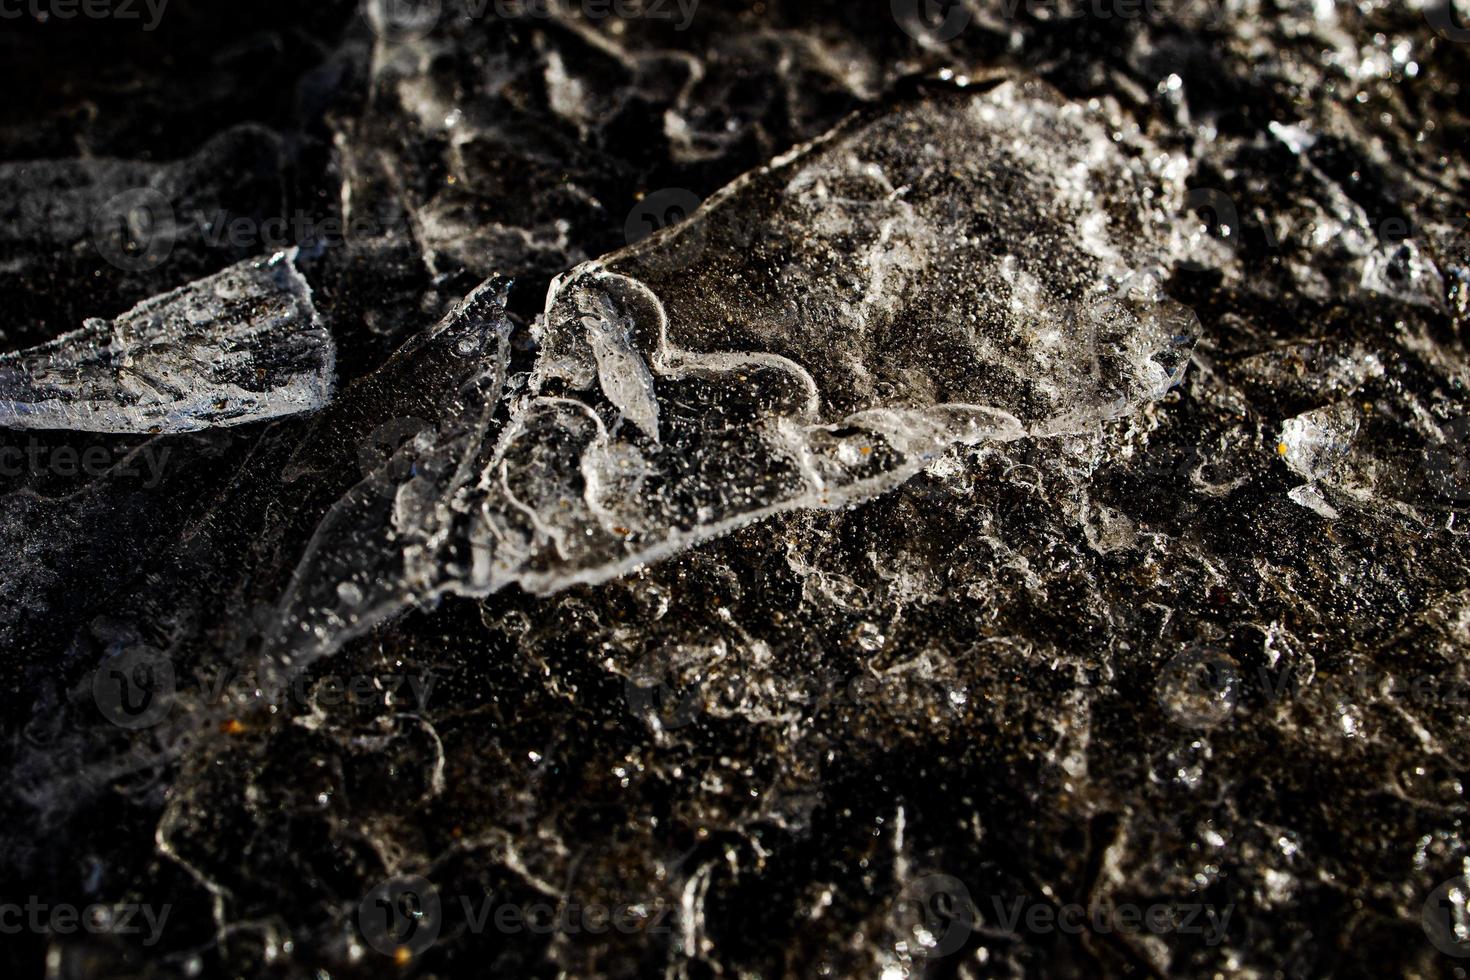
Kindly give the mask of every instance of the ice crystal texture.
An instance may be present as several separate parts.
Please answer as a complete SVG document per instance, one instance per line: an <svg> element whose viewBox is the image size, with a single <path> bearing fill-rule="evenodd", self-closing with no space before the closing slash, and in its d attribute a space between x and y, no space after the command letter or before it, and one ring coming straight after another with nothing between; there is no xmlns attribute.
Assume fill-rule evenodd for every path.
<svg viewBox="0 0 1470 980"><path fill-rule="evenodd" d="M441 439L400 486L371 487L373 497L395 501L373 519L393 532L387 551L413 559L403 575L381 564L382 534L339 523L363 504L353 495L322 524L336 547L310 550L297 578L326 597L318 606L288 605L286 636L330 649L392 607L359 601L364 592L428 599L444 591L483 595L514 582L535 593L603 580L759 518L798 507L837 508L899 486L950 447L1088 431L1165 393L1182 375L1197 328L1193 314L1165 296L1153 275L1163 218L1144 204L1148 180L1116 151L1101 124L1040 83L999 80L986 92L935 94L861 117L723 190L675 229L556 278L536 327L537 361L492 451L483 423L470 438Z"/></svg>
<svg viewBox="0 0 1470 980"><path fill-rule="evenodd" d="M0 426L119 433L187 432L211 426L235 425L316 410L331 398L336 347L312 304L309 286L293 266L293 255L282 253L268 259L249 261L144 302L111 321L91 319L79 330L29 350L0 357Z"/></svg>
<svg viewBox="0 0 1470 980"><path fill-rule="evenodd" d="M142 930L31 928L0 936L0 957L22 977L1427 977L1465 962L1470 668L1470 192L1464 3L1128 2L388 3L224 5L172 0L155 32L64 17L5 22L0 57L12 93L0 129L0 678L3 682L0 929L31 896Z"/></svg>

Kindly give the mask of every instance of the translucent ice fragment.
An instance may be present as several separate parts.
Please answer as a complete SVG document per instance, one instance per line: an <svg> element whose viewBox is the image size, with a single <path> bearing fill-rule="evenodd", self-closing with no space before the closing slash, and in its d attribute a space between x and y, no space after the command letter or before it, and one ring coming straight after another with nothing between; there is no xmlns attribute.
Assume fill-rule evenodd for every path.
<svg viewBox="0 0 1470 980"><path fill-rule="evenodd" d="M510 324L504 313L502 285L492 280L474 291L433 329L412 339L375 373L349 386L319 419L303 456L339 456L352 443L361 478L327 511L308 544L280 606L278 629L271 645L284 661L308 660L437 592L443 579L467 574L475 560L464 525L480 496L473 488L494 445L493 421L503 393L509 354ZM303 468L294 461L287 468L288 477Z"/></svg>
<svg viewBox="0 0 1470 980"><path fill-rule="evenodd" d="M1360 423L1359 409L1350 402L1340 402L1333 405L1307 412L1286 421L1282 427L1278 451L1292 470L1314 482L1323 481L1334 485L1346 482L1349 462Z"/></svg>
<svg viewBox="0 0 1470 980"><path fill-rule="evenodd" d="M1361 286L1381 294L1396 297L1413 304L1436 308L1443 305L1444 281L1433 261L1422 252L1412 240L1381 245L1364 259Z"/></svg>
<svg viewBox="0 0 1470 980"><path fill-rule="evenodd" d="M330 400L336 347L312 304L309 286L294 267L294 250L263 259L247 261L142 303L111 321L91 319L81 329L26 351L0 356L0 426L25 429L63 429L119 433L183 432L239 424L316 410Z"/></svg>
<svg viewBox="0 0 1470 980"><path fill-rule="evenodd" d="M895 488L952 446L1083 431L1165 392L1182 375L1196 331L1193 314L1166 298L1151 275L1166 222L1150 210L1147 173L1117 149L1103 123L1039 83L1004 81L984 91L931 93L861 117L731 185L676 227L557 278L536 327L539 355L526 388L493 446L440 439L420 450L417 479L398 483L392 506L350 516L353 527L387 522L389 538L354 535L395 550L395 602L424 601L448 592L480 596L514 583L537 593L604 580L766 515L798 507L838 508ZM294 607L284 635L320 654L338 642L347 620L333 610L340 577L367 566L343 551L323 581L303 567L299 585L324 598L313 608ZM371 618L359 610L350 619L355 631Z"/></svg>
<svg viewBox="0 0 1470 980"><path fill-rule="evenodd" d="M1415 520L1437 521L1444 510L1462 510L1470 499L1465 438L1470 431L1470 416L1461 402L1421 402L1409 392L1383 390L1375 401L1342 400L1301 414L1284 422L1276 450L1290 469L1311 482L1289 494L1292 500L1328 517L1336 516L1325 512L1343 504L1377 510L1386 508Z"/></svg>
<svg viewBox="0 0 1470 980"><path fill-rule="evenodd" d="M513 582L537 592L599 580L761 516L793 507L840 507L895 487L952 445L1086 430L1165 392L1181 378L1197 328L1192 314L1164 296L1152 274L1165 224L1147 209L1149 176L1118 150L1102 123L1040 83L1002 80L983 93L934 93L861 117L724 189L685 223L557 279L539 327L542 350L526 400L510 422L484 479L476 546L488 557L458 589L480 593Z"/></svg>
<svg viewBox="0 0 1470 980"><path fill-rule="evenodd" d="M1330 504L1318 488L1312 484L1304 484L1288 491L1288 497L1294 502L1313 511L1325 519L1334 520L1340 516L1339 512Z"/></svg>

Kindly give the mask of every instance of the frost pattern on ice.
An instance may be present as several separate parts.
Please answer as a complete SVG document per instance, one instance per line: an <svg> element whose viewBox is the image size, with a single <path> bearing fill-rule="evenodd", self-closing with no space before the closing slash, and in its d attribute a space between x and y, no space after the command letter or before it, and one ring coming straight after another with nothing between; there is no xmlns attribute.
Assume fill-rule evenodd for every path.
<svg viewBox="0 0 1470 980"><path fill-rule="evenodd" d="M953 446L1086 431L1165 392L1182 377L1197 328L1192 313L1165 297L1149 270L1164 239L1145 204L1147 176L1115 148L1102 124L1039 83L1003 81L987 92L933 94L851 122L726 188L683 224L556 279L538 324L539 359L494 446L477 463L473 486L460 480L472 443L447 456L435 449L425 496L422 475L402 484L392 519L404 541L433 540L401 581L402 604L450 592L480 596L513 584L538 593L602 581L769 514L800 507L838 508L895 488ZM320 654L338 644L343 622L356 633L368 619L344 615L334 593L320 602L287 608L288 632ZM299 569L298 579L331 591L335 573L366 564L343 560ZM433 551L456 533L466 536L452 561Z"/></svg>
<svg viewBox="0 0 1470 980"><path fill-rule="evenodd" d="M264 259L247 261L140 304L113 320L89 319L82 328L43 345L0 357L0 425L21 429L63 429L117 433L169 433L240 424L317 410L331 400L336 347L313 306L309 285L294 267L295 250Z"/></svg>

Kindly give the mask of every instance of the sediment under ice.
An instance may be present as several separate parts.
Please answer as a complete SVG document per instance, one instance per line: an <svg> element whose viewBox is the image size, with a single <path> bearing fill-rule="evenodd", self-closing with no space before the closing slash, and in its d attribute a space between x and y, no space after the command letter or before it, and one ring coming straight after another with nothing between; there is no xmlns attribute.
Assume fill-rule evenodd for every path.
<svg viewBox="0 0 1470 980"><path fill-rule="evenodd" d="M125 25L92 47L55 22L5 34L20 93L4 117L0 290L10 351L292 243L338 347L339 394L318 413L159 437L0 430L0 659L14 704L7 730L5 882L52 905L172 908L165 935L7 935L16 975L853 976L1439 976L1465 951L1470 578L1464 510L1470 501L1470 270L1464 93L1470 50L1431 20L1446 4L1173 3L1127 17L1105 4L953 4L971 23L950 41L866 7L805 3L701 4L690 30L577 9L477 18L455 3L423 39L377 38L352 4L168 12L177 47ZM550 278L624 245L657 200L702 198L858 110L837 142L890 115L923 123L897 155L909 160L934 141L939 171L972 183L953 222L1050 288L1105 282L1074 250L1147 275L1168 212L1165 291L1197 312L1202 327L1183 384L1114 420L1086 421L1108 396L1024 399L1040 368L1017 360L1017 383L956 392L941 368L1013 355L999 326L990 352L930 336L969 322L943 308L977 273L935 286L909 256L888 252L894 315L816 248L818 216L786 206L784 187L823 147L783 162L769 203L744 181L721 232L713 208L646 247L667 271L610 258L566 278L541 324ZM904 484L849 507L776 513L605 582L536 596L516 587L394 618L277 685L253 670L261 645L301 658L475 572L472 533L507 497L480 478L520 422L510 484L562 538L522 534L529 571L561 576L669 536L655 524L634 541L607 533L579 495L564 524L535 488L583 472L554 398L581 403L653 472L633 514L683 514L666 481L722 514L780 503L788 489L717 484L720 436L764 454L777 442L747 421L749 402L795 372L770 367L754 388L718 372L676 375L669 362L753 351L801 365L818 393L787 398L790 430L963 400L1009 412L1036 435L947 449ZM931 102L990 104L998 119L974 148L933 128L904 92L997 69L1037 72L1073 102L1001 130L1002 91L977 83ZM443 929L408 965L360 917L388 878L422 877L439 893ZM99 710L96 681L135 653L172 666L166 719L125 729ZM501 931L486 906L628 907L651 929ZM849 300L864 340L758 293L788 267ZM178 219L166 260L143 272L163 251L106 202L146 186ZM1171 908L1198 930L1098 932L1090 911ZM668 315L668 358L644 329L645 285ZM762 247L768 224L796 216L800 252ZM1092 202L1056 191L1075 171L1104 176ZM497 539L484 548L487 572L523 560ZM443 328L429 329L489 276L501 277ZM869 211L916 203L923 181ZM701 450L666 477L673 444ZM910 168L877 160L896 191Z"/></svg>

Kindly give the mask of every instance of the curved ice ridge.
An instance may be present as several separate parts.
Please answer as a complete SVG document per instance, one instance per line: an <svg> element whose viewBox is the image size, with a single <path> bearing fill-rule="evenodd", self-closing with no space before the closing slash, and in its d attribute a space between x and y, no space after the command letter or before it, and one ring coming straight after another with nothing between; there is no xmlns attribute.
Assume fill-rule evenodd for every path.
<svg viewBox="0 0 1470 980"><path fill-rule="evenodd" d="M1147 271L1165 247L1144 190L1150 177L1115 147L1104 125L1038 82L1008 81L984 92L933 95L857 118L718 193L686 222L554 279L534 331L539 356L498 435L487 438L488 386L458 418L404 447L406 480L375 475L325 521L281 608L283 645L310 660L413 602L431 602L445 593L482 596L513 584L541 594L578 584L597 584L761 518L794 508L840 508L888 492L954 446L1048 436L1096 428L1101 420L1131 411L1181 380L1197 325ZM501 317L495 375L504 381L504 315L485 311L483 298L452 315L435 335Z"/></svg>

